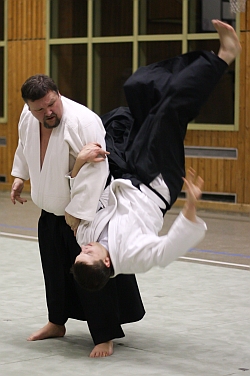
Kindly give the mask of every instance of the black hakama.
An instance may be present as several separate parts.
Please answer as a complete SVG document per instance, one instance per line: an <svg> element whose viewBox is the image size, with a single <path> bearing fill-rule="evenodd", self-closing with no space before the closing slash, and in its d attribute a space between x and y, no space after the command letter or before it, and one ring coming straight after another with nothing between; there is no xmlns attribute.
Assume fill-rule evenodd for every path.
<svg viewBox="0 0 250 376"><path fill-rule="evenodd" d="M106 139L107 149L110 153L109 159L111 174L116 178L130 178L137 187L140 181L148 186L152 180L161 174L170 191L171 202L168 208L175 202L182 188L185 169L184 140L188 123L198 115L200 109L229 65L212 52L201 51L188 53L160 62L139 68L126 82L124 86L128 107L121 107L103 116L102 120L107 132Z"/></svg>

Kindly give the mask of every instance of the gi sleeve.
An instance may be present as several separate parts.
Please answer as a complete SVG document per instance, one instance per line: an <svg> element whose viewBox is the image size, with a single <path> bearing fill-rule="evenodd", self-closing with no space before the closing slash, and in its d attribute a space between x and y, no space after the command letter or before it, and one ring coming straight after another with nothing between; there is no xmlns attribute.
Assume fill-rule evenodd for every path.
<svg viewBox="0 0 250 376"><path fill-rule="evenodd" d="M144 273L151 269L152 267L157 266L164 268L179 257L184 255L188 250L195 246L204 238L207 227L204 221L197 217L197 222L192 222L185 218L181 212L170 229L167 235L162 236L158 236L154 234L142 234L137 233L133 240L133 233L129 237L129 242L127 242L127 248L122 255L118 255L118 264L116 265L116 269L117 274L122 273Z"/></svg>
<svg viewBox="0 0 250 376"><path fill-rule="evenodd" d="M23 150L24 147L22 139L25 139L25 132L24 128L25 116L26 115L28 110L28 106L26 105L25 105L21 114L18 126L18 133L19 137L18 144L14 157L11 175L15 177L18 177L24 180L28 180L29 178L29 170L28 166Z"/></svg>
<svg viewBox="0 0 250 376"><path fill-rule="evenodd" d="M99 199L104 189L108 175L108 161L107 160L97 163L85 163L82 167L75 178L70 180L71 192L71 201L67 206L65 210L68 213L77 218L88 221L92 221L97 210ZM84 127L79 127L79 135L83 146L91 142L99 142L104 149L106 148L104 137L105 137L105 131L100 119L97 116Z"/></svg>

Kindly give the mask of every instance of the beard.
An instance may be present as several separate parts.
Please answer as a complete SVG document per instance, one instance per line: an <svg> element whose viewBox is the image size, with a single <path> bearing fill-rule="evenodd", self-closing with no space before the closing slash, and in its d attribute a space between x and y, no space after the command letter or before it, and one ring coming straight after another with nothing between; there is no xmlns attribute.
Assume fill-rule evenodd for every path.
<svg viewBox="0 0 250 376"><path fill-rule="evenodd" d="M52 114L55 116L55 123L54 125L50 125L46 122L46 118L44 118L44 120L43 124L45 128L50 129L56 128L60 123L60 119L58 118L56 114Z"/></svg>

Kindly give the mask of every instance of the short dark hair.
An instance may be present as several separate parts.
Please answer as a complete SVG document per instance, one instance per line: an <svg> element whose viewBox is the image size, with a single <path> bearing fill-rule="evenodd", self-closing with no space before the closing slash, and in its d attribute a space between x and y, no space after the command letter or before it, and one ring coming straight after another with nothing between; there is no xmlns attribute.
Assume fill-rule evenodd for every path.
<svg viewBox="0 0 250 376"><path fill-rule="evenodd" d="M50 91L53 91L59 94L59 91L53 79L43 74L38 74L28 78L24 83L21 88L21 92L23 100L27 103L28 99L29 100L33 102L42 98Z"/></svg>
<svg viewBox="0 0 250 376"><path fill-rule="evenodd" d="M87 264L79 261L75 262L71 268L71 272L73 273L74 278L79 285L84 289L90 291L97 291L102 289L107 283L109 279L113 273L113 267L107 267L102 260L98 260L91 264Z"/></svg>

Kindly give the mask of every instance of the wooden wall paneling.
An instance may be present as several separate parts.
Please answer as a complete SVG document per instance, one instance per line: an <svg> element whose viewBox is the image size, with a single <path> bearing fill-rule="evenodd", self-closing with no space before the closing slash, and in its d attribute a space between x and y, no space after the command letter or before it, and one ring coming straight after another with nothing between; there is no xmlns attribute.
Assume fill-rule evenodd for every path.
<svg viewBox="0 0 250 376"><path fill-rule="evenodd" d="M17 23L17 10L15 6L14 8L14 2L12 1L8 1L8 40L11 39L13 39L14 31L14 27L16 27Z"/></svg>
<svg viewBox="0 0 250 376"><path fill-rule="evenodd" d="M210 187L209 192L218 192L218 160L214 158L211 158L210 160L210 164L208 173L210 174ZM210 144L211 145L207 144L208 146L217 147L219 142L218 139L219 133L216 131L209 131L210 137Z"/></svg>
<svg viewBox="0 0 250 376"><path fill-rule="evenodd" d="M11 58L8 59L8 113L8 170L9 172L8 181L12 180L10 177L10 173L14 154L17 144L18 137L17 132L17 126L21 111L24 103L21 97L20 89L24 81L30 76L37 73L45 73L45 40L33 40L25 41L10 41L8 44L8 53Z"/></svg>
<svg viewBox="0 0 250 376"><path fill-rule="evenodd" d="M214 190L214 184L216 183L215 179L217 167L216 160L213 158L206 158L205 163L205 176L204 176L206 191L209 192L213 192Z"/></svg>
<svg viewBox="0 0 250 376"><path fill-rule="evenodd" d="M235 181L234 167L237 161L232 159L225 159L225 163L224 180L225 184L224 189L226 193L231 193L235 194L236 192L236 187L234 183ZM237 147L237 140L238 132L225 132L225 147L231 148L232 147Z"/></svg>
<svg viewBox="0 0 250 376"><path fill-rule="evenodd" d="M240 37L241 41L242 48L242 52L240 58L240 109L239 130L235 134L236 145L235 145L238 149L238 158L236 164L236 169L234 178L235 182L235 186L237 195L237 203L244 203L244 192L245 158L245 145L244 141L245 133L246 109L245 110L246 90L246 79L245 81L246 73L246 33L242 32Z"/></svg>
<svg viewBox="0 0 250 376"><path fill-rule="evenodd" d="M19 28L19 32L20 34L16 36L16 39L19 40L21 34L22 39L32 39L32 35L31 31L32 27L32 19L36 16L30 12L31 5L29 0L25 0L27 1L20 1L20 6L19 11L21 15L21 23ZM37 0L33 1L36 2L36 1Z"/></svg>
<svg viewBox="0 0 250 376"><path fill-rule="evenodd" d="M217 134L217 147L224 148L228 147L230 144L230 140L232 136L232 133L229 131L218 131Z"/></svg>
<svg viewBox="0 0 250 376"><path fill-rule="evenodd" d="M217 145L218 147L218 132L214 131L209 131L210 137L210 146L216 147Z"/></svg>
<svg viewBox="0 0 250 376"><path fill-rule="evenodd" d="M14 32L13 36L13 40L23 39L22 26L22 25L24 21L22 18L21 5L22 7L22 1L16 1L15 5L14 10L16 17L16 23L13 28L13 32Z"/></svg>
<svg viewBox="0 0 250 376"><path fill-rule="evenodd" d="M210 192L214 189L212 189L213 180L212 161L212 159L210 158L206 158L204 162L205 166L204 185L204 191ZM204 146L212 146L212 140L211 142L212 136L212 132L210 131L206 131L205 134Z"/></svg>
<svg viewBox="0 0 250 376"><path fill-rule="evenodd" d="M245 159L245 152L243 138L239 136L238 141L238 156L236 173L235 177L236 187L236 191L239 203L244 203L244 187L245 173L244 169Z"/></svg>
<svg viewBox="0 0 250 376"><path fill-rule="evenodd" d="M8 55L8 68L7 72L8 78L8 123L6 127L7 149L5 160L8 184L5 187L11 184L13 179L10 175L15 150L17 145L18 137L18 131L17 126L21 111L24 103L21 97L20 88L24 81L30 76L37 73L44 73L45 69L46 13L46 0L8 0L8 33L7 37L8 41L7 51ZM4 185L0 184L1 190Z"/></svg>
<svg viewBox="0 0 250 376"><path fill-rule="evenodd" d="M197 174L201 176L204 181L205 179L205 159L203 158L197 158L197 163L196 170ZM206 140L206 131L200 130L201 131L196 131L197 135L197 146L201 146L201 147L205 145Z"/></svg>
<svg viewBox="0 0 250 376"><path fill-rule="evenodd" d="M236 181L237 171L237 161L233 160L230 165L230 170L232 178L230 182L230 191L234 193L236 193L237 197L237 202L238 200L237 185Z"/></svg>
<svg viewBox="0 0 250 376"><path fill-rule="evenodd" d="M202 178L205 182L205 160L204 158L200 158L199 157L198 162L197 174L202 177Z"/></svg>
<svg viewBox="0 0 250 376"><path fill-rule="evenodd" d="M205 190L208 192L215 192L215 186L217 183L216 179L217 175L217 166L216 159L214 158L207 158L206 161L206 176L204 177L205 181ZM216 133L218 132L213 131L207 131L207 133L209 132L209 139L207 136L207 141L206 146L216 146L217 144L217 138Z"/></svg>
<svg viewBox="0 0 250 376"><path fill-rule="evenodd" d="M224 186L223 191L226 193L234 193L231 189L231 179L232 181L231 172L231 161L226 159L224 160L223 173L223 178L222 178L224 182Z"/></svg>
<svg viewBox="0 0 250 376"><path fill-rule="evenodd" d="M247 7L247 1L248 1L250 0L246 0L246 11L241 13L240 14L240 31L243 31L247 29L247 14L248 16Z"/></svg>
<svg viewBox="0 0 250 376"><path fill-rule="evenodd" d="M46 24L46 0L8 0L8 39L11 40L39 39L46 38L45 34L46 30L45 26Z"/></svg>
<svg viewBox="0 0 250 376"><path fill-rule="evenodd" d="M217 186L218 192L224 192L225 182L225 159L219 158L215 160L217 160L217 181L218 179ZM222 148L226 147L225 137L225 133L228 133L226 132L218 132L218 144L217 146Z"/></svg>
<svg viewBox="0 0 250 376"><path fill-rule="evenodd" d="M204 158L204 175L202 177L204 180L204 191L210 192L211 190L211 181L212 177L211 168L211 159L207 158Z"/></svg>
<svg viewBox="0 0 250 376"><path fill-rule="evenodd" d="M241 23L242 21L242 17L244 21L241 25L241 26L245 28L241 29L245 31L250 29L250 7L249 0L246 0L246 8L245 12L241 13Z"/></svg>
<svg viewBox="0 0 250 376"><path fill-rule="evenodd" d="M247 0L246 5L246 12L241 15L241 22L243 17L245 21L242 26L243 33L242 34L242 39L244 39L244 43L243 50L244 54L241 58L241 67L245 67L241 75L241 82L243 87L245 88L244 92L244 96L241 97L246 99L242 101L244 104L244 110L242 111L244 115L244 120L243 124L244 130L244 137L242 141L244 142L244 164L242 160L242 169L244 165L244 174L241 179L242 183L241 186L244 187L243 196L242 202L250 204L250 151L249 146L250 138L249 134L250 118L250 110L249 106L250 100L250 51L249 47L250 37L250 7L249 0Z"/></svg>
<svg viewBox="0 0 250 376"><path fill-rule="evenodd" d="M185 171L187 174L188 169L191 167L198 173L197 169L198 165L197 167L198 163L197 165L197 159L195 158L186 157L185 160ZM183 187L184 189L184 186Z"/></svg>
<svg viewBox="0 0 250 376"><path fill-rule="evenodd" d="M199 141L198 136L198 132L194 130L187 130L186 136L184 142L185 146L197 146ZM196 158L185 157L185 167L186 173L191 166L198 174L198 159Z"/></svg>
<svg viewBox="0 0 250 376"><path fill-rule="evenodd" d="M231 174L231 168L230 170L231 161L225 158L219 161L224 163L222 167L221 166L219 162L219 174L220 172L221 167L222 169L221 177L219 177L219 189L224 189L220 192L231 193L231 185L230 183L232 179ZM232 133L233 132L223 131L225 132L220 132L222 133L220 138L222 139L221 142L220 146L226 148L227 148L231 147ZM222 182L220 181L223 181L223 185L222 187Z"/></svg>
<svg viewBox="0 0 250 376"><path fill-rule="evenodd" d="M192 146L201 146L201 142L204 140L204 136L202 139L201 132L203 131L199 130L193 130L191 131L192 133Z"/></svg>
<svg viewBox="0 0 250 376"><path fill-rule="evenodd" d="M230 172L231 176L230 185L231 192L236 193L237 195L237 201L238 199L237 186L236 182L238 165L238 159L237 159L230 161ZM234 131L234 136L232 142L231 147L238 149L238 137L239 133L237 130L235 133Z"/></svg>
<svg viewBox="0 0 250 376"><path fill-rule="evenodd" d="M34 1L30 3L29 3L27 7L30 13L31 15L32 13L31 21L29 25L31 30L29 31L28 29L29 36L30 34L31 39L35 39L39 33L39 29L38 25L42 23L43 22L39 22L39 4L36 2L38 1Z"/></svg>
<svg viewBox="0 0 250 376"><path fill-rule="evenodd" d="M226 179L225 172L225 160L223 159L217 159L217 189L219 193L224 192L225 182L225 177Z"/></svg>
<svg viewBox="0 0 250 376"><path fill-rule="evenodd" d="M244 178L244 202L250 204L250 104L249 106L250 100L250 52L249 48L250 44L250 30L245 33L246 38L246 42L245 44L246 48L245 71L245 85L246 89L245 94L245 111L244 134L244 171L245 169ZM241 78L244 79L244 77Z"/></svg>
<svg viewBox="0 0 250 376"><path fill-rule="evenodd" d="M46 4L46 0L42 0L37 3L38 9L38 16L37 25L39 26L37 31L37 35L41 36L41 38L46 38L46 31L47 17L46 8L47 10ZM42 19L42 22L38 22L39 19Z"/></svg>
<svg viewBox="0 0 250 376"><path fill-rule="evenodd" d="M15 24L13 29L14 33L13 35L13 39L16 40L23 38L22 31L22 24L24 21L22 18L22 13L21 9L22 1L16 1L15 8L16 20L16 24Z"/></svg>
<svg viewBox="0 0 250 376"><path fill-rule="evenodd" d="M0 175L6 176L7 178L8 173L6 161L7 161L7 147L5 146L0 146ZM0 133L1 137L6 137L7 140L7 124L0 123Z"/></svg>
<svg viewBox="0 0 250 376"><path fill-rule="evenodd" d="M218 192L218 166L217 159L213 158L211 158L210 161L210 175L211 177L210 182L211 180L210 192Z"/></svg>

